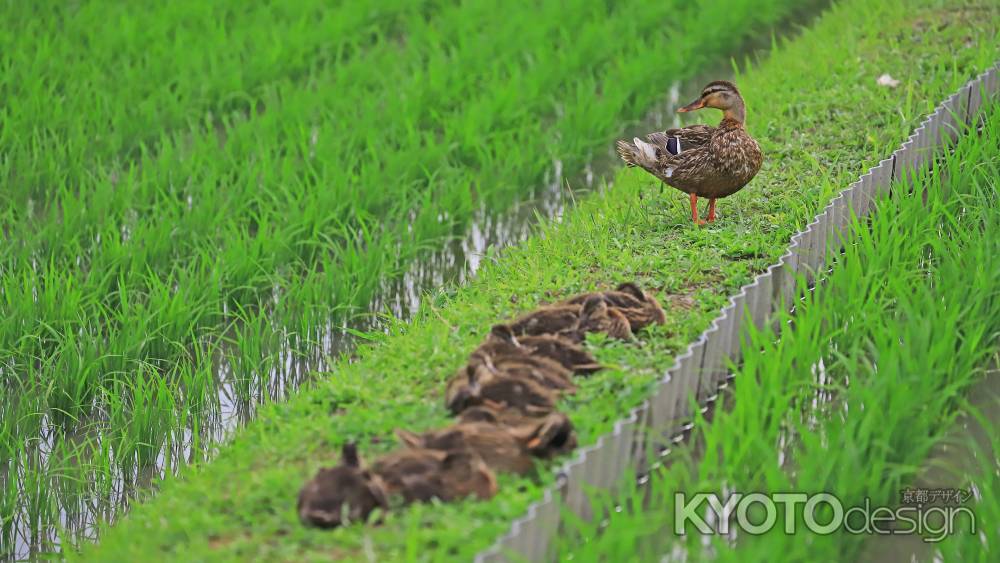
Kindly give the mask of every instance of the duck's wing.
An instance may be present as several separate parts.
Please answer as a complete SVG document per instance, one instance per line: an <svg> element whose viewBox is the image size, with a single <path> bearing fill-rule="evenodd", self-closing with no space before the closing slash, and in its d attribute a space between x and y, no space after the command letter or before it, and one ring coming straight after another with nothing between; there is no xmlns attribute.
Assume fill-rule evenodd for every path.
<svg viewBox="0 0 1000 563"><path fill-rule="evenodd" d="M695 125L687 127L671 129L661 132L650 133L647 138L652 144L674 155L689 149L707 145L711 138L716 128L708 125Z"/></svg>

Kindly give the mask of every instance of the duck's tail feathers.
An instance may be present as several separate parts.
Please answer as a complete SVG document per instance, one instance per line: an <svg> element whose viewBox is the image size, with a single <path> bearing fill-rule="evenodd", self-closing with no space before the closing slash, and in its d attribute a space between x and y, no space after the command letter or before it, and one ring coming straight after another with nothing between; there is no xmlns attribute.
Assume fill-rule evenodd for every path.
<svg viewBox="0 0 1000 563"><path fill-rule="evenodd" d="M617 151L624 162L629 166L637 166L645 168L652 166L657 162L656 147L638 138L634 138L632 143L619 140L617 143Z"/></svg>
<svg viewBox="0 0 1000 563"><path fill-rule="evenodd" d="M637 166L635 151L635 148L629 143L625 141L619 140L616 144L617 151L621 159L625 162L628 167L632 167Z"/></svg>

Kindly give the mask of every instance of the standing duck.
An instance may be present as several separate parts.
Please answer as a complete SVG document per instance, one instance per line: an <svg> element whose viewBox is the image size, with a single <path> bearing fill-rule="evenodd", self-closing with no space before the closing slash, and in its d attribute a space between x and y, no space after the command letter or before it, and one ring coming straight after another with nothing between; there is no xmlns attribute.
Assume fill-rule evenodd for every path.
<svg viewBox="0 0 1000 563"><path fill-rule="evenodd" d="M726 197L738 191L751 181L760 169L763 158L760 146L745 130L745 103L736 86L729 81L715 81L706 86L697 100L677 110L682 113L709 107L723 110L723 118L718 126L698 125L652 133L647 136L648 142L635 138L632 143L618 140L617 151L628 166L639 166L665 183L690 195L692 218L697 225L705 223L698 216L697 197L709 198L708 222L714 222L716 199Z"/></svg>

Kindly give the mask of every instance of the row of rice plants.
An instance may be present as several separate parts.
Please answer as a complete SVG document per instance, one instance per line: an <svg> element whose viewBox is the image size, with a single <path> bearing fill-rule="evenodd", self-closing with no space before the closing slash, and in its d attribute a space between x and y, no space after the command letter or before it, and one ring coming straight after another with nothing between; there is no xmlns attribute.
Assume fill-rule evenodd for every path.
<svg viewBox="0 0 1000 563"><path fill-rule="evenodd" d="M678 452L677 463L652 475L648 491L635 491L624 510L610 510L605 532L586 524L566 547L575 560L595 561L636 557L647 559L670 553L725 561L768 560L778 553L790 560L857 560L867 542L886 541L884 537L854 533L811 534L805 529L801 506L791 516L779 505L776 522L797 521L799 534L786 534L781 523L768 532L702 535L688 522L685 537L675 534L675 493L827 492L838 498L845 509L855 506L896 506L903 502L899 492L910 484L933 445L945 435L964 401L963 394L984 374L1000 343L1000 198L1000 104L994 104L980 136L968 136L937 165L934 175L917 177L913 193L897 183L894 200L881 201L869 224L847 248L823 284L796 305L796 314L778 317L788 329L778 338L770 326L749 336L745 364L735 371L730 408L718 411L710 423L700 420L692 441L696 446ZM969 560L985 560L1000 547L1000 529L981 519L972 536L982 543ZM970 501L972 512L996 503L994 498L980 496ZM962 518L956 535L969 536L969 520ZM824 510L815 519L826 525L834 513ZM763 512L753 515L753 523L763 522ZM937 516L927 526L940 527ZM861 529L860 518L849 525Z"/></svg>
<svg viewBox="0 0 1000 563"><path fill-rule="evenodd" d="M538 496L552 475L542 470L539 480L500 482L504 494L491 501L416 507L393 514L381 525L320 532L300 527L294 509L298 487L321 466L334 462L341 443L353 439L368 458L391 448L393 428L426 429L448 423L438 391L495 319L508 318L568 291L587 291L601 284L630 280L658 289L668 315L668 324L651 332L645 347L591 341L607 370L588 379L560 408L570 413L582 444L590 443L644 397L649 383L672 364L674 353L705 328L728 294L774 260L793 232L838 190L901 142L927 109L997 59L999 9L989 6L970 9L960 0L941 10L938 0L851 0L835 7L799 39L778 47L761 66L736 77L749 104L749 126L768 156L765 167L751 186L720 204L721 220L710 229L691 228L686 199L651 182L647 176L629 170L616 177L614 187L580 201L578 206L519 246L488 256L474 281L459 290L445 289L427 296L413 323L395 325L377 346L359 348L355 361L338 363L331 373L283 403L269 405L209 462L187 472L183 480L166 478L156 498L137 507L82 556L102 560L126 560L166 554L180 559L246 558L303 559L337 556L377 559L467 557L485 547ZM876 77L890 69L902 84L897 90L877 86Z"/></svg>
<svg viewBox="0 0 1000 563"><path fill-rule="evenodd" d="M8 178L33 184L34 192L5 192L2 196L23 205L25 194L41 201L62 183L75 184L93 168L123 158L136 158L143 143L155 143L163 134L186 129L212 115L220 117L236 109L253 108L260 88L284 78L304 82L319 68L337 65L413 22L431 18L439 7L429 2L381 1L377 7L358 3L309 0L291 5L280 2L259 2L249 6L236 2L146 2L141 5L101 2L70 4L55 2L8 2L0 7L5 25L0 30L0 99L4 100L4 129L0 131L0 144L4 145Z"/></svg>

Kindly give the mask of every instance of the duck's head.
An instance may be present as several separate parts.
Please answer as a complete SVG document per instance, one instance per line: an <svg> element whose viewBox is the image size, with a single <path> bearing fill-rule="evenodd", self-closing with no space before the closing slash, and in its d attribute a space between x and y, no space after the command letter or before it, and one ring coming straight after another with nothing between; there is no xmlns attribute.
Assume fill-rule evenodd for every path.
<svg viewBox="0 0 1000 563"><path fill-rule="evenodd" d="M639 286L633 282L623 282L616 287L616 291L628 294L642 301L647 301L647 296Z"/></svg>
<svg viewBox="0 0 1000 563"><path fill-rule="evenodd" d="M498 341L507 343L516 346L520 346L515 336L511 325L507 324L497 324L492 326L489 338L495 339Z"/></svg>
<svg viewBox="0 0 1000 563"><path fill-rule="evenodd" d="M561 413L551 413L543 419L529 422L510 431L524 442L529 452L535 457L550 458L571 451L577 446L577 438L572 424L567 416Z"/></svg>
<svg viewBox="0 0 1000 563"><path fill-rule="evenodd" d="M608 309L607 304L602 296L598 295L590 295L584 302L581 308L580 317L580 324L586 324L589 320L606 316Z"/></svg>
<svg viewBox="0 0 1000 563"><path fill-rule="evenodd" d="M745 104L735 84L727 81L714 81L704 87L699 98L687 105L678 109L679 114L705 108L714 108L722 110L726 118L733 119L741 123L745 121Z"/></svg>
<svg viewBox="0 0 1000 563"><path fill-rule="evenodd" d="M338 466L320 469L316 476L301 489L298 501L298 511L300 519L304 524L322 528L333 528L353 522L365 521L376 508L386 510L389 506L386 489L380 477L363 468L355 443L345 443L342 449L341 462Z"/></svg>

